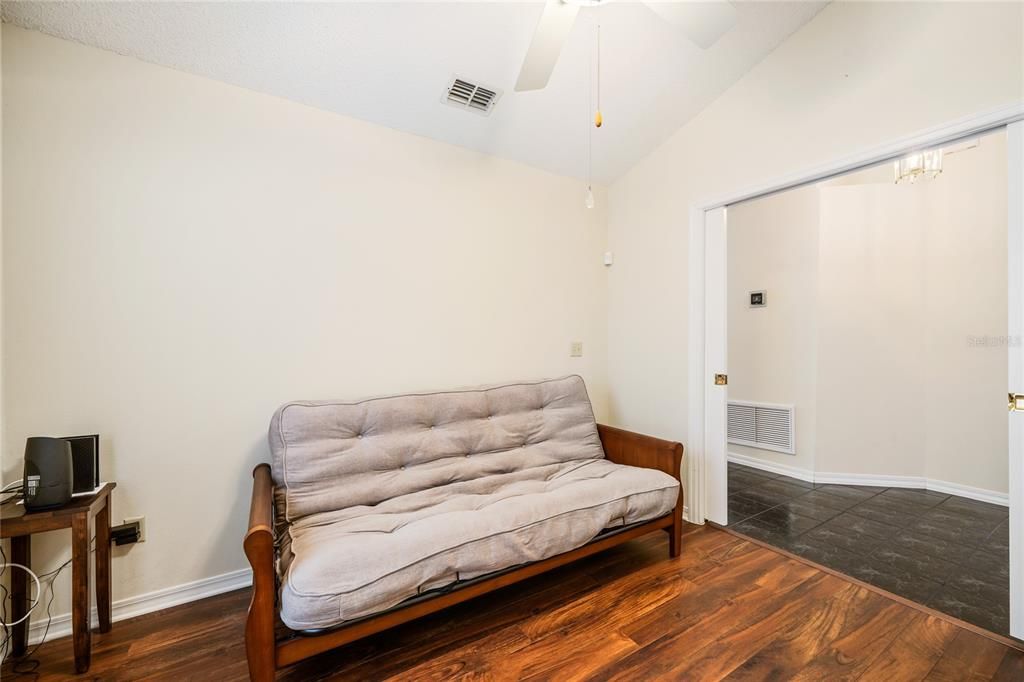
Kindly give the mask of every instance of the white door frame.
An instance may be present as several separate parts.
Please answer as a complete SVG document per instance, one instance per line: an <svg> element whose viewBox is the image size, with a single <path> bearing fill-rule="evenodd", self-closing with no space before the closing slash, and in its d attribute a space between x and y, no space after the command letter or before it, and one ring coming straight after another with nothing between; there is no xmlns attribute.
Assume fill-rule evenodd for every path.
<svg viewBox="0 0 1024 682"><path fill-rule="evenodd" d="M1008 391L1024 393L1024 351L1019 344L1024 343L1024 120L1007 125L1008 165L1008 275L1009 283L1008 336L1009 342ZM1024 640L1024 455L1024 414L1011 413L1008 426L1010 451L1009 478L1010 517L1009 521L1010 545L1010 634Z"/></svg>
<svg viewBox="0 0 1024 682"><path fill-rule="evenodd" d="M728 205L809 184L895 159L921 149L947 144L984 133L1024 119L1024 100L902 137L875 148L767 182L692 204L689 214L689 369L687 461L689 521L699 523L708 520L724 524L727 491L724 435L709 429L709 412L723 409L727 387L713 385L714 373L727 373L725 325L721 321L725 311L712 311L711 307L724 306L725 221L708 212L721 211ZM1011 605L1011 631L1024 638L1024 547L1011 548L1011 585L1017 585ZM1011 531L1024 538L1024 463L1011 463L1010 499L1011 503ZM1015 211L1024 211L1022 189L1010 187L1011 220ZM1017 133L1009 132L1010 144L1024 145L1019 126L1015 126ZM722 414L712 417L713 425L722 422ZM722 232L709 237L709 229ZM1018 175L1024 178L1024 169L1018 169ZM1024 268L1024 253L1020 253L1021 263Z"/></svg>

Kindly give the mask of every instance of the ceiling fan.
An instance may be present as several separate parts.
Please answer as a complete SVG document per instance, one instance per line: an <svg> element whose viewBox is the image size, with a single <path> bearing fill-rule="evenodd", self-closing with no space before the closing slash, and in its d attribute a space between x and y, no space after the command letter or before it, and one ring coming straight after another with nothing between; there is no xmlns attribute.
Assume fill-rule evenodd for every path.
<svg viewBox="0 0 1024 682"><path fill-rule="evenodd" d="M546 86L556 63L560 52L581 7L593 7L607 4L613 0L547 0L539 22L527 52L514 91L526 91L542 89ZM712 45L736 23L736 9L726 0L694 2L671 2L652 0L645 4L662 18L678 27L685 36L701 48L706 49Z"/></svg>

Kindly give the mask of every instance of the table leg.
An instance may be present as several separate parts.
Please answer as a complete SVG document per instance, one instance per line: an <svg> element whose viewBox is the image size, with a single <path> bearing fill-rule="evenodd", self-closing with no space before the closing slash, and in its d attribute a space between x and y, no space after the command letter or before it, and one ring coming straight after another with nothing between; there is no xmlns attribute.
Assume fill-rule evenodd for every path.
<svg viewBox="0 0 1024 682"><path fill-rule="evenodd" d="M110 528L110 499L108 495L103 507L97 514L95 520L96 550L95 554L96 586L96 596L99 621L99 632L104 633L109 632L111 628L112 597L111 592L111 551Z"/></svg>
<svg viewBox="0 0 1024 682"><path fill-rule="evenodd" d="M26 614L31 603L31 596L28 584L28 575L24 570L17 568L11 568L11 593L12 611L11 622L19 620ZM31 535L11 537L11 562L31 567ZM26 618L22 623L13 626L11 654L15 657L25 654L27 643L27 635L30 618Z"/></svg>
<svg viewBox="0 0 1024 682"><path fill-rule="evenodd" d="M91 650L89 582L90 552L89 513L87 511L74 514L72 521L72 625L76 673L86 672L90 664Z"/></svg>

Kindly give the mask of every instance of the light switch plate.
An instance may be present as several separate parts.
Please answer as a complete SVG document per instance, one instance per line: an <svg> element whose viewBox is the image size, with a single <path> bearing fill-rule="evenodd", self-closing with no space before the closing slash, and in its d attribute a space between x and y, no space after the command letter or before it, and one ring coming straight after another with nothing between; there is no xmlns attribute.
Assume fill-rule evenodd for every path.
<svg viewBox="0 0 1024 682"><path fill-rule="evenodd" d="M583 343L580 341L575 341L570 344L570 357L583 357Z"/></svg>

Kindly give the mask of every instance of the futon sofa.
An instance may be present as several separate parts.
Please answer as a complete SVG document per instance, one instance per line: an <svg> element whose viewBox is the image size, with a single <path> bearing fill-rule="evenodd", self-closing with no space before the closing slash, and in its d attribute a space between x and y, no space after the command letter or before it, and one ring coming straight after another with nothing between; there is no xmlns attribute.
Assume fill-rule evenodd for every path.
<svg viewBox="0 0 1024 682"><path fill-rule="evenodd" d="M467 390L393 396L357 401L291 402L276 410L268 433L273 464L256 467L245 551L253 569L254 587L246 627L246 644L251 678L273 680L275 670L312 655L512 583L657 529L668 531L670 556L678 556L682 536L681 445L596 424L582 378L572 377Z"/></svg>

